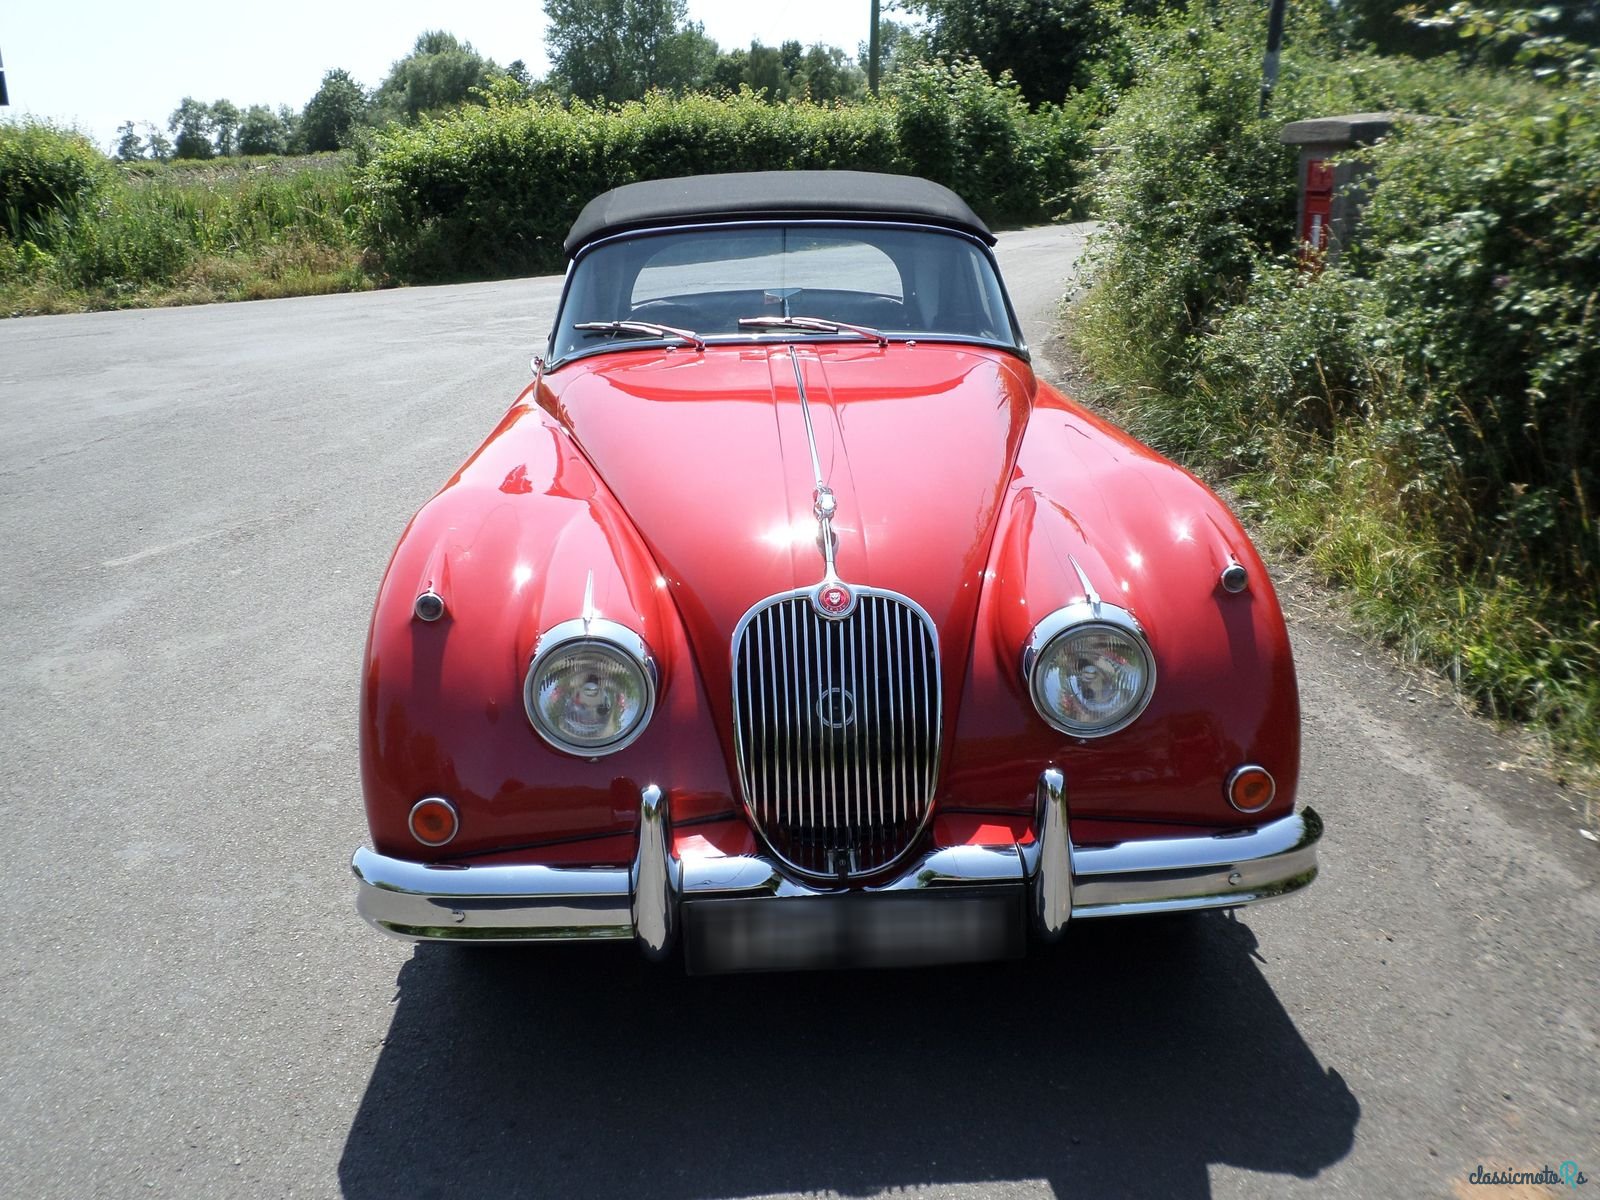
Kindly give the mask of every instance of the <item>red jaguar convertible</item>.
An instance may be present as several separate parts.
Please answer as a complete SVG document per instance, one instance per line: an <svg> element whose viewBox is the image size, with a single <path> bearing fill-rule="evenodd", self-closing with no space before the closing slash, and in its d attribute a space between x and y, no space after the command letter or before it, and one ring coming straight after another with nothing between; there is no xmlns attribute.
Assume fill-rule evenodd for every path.
<svg viewBox="0 0 1600 1200"><path fill-rule="evenodd" d="M953 192L915 178L848 172L776 172L673 179L622 186L591 201L566 238L570 266L554 329L533 383L401 537L378 596L365 655L360 723L361 770L372 843L353 856L361 913L381 931L416 940L635 939L646 954L707 972L967 960L1014 956L1082 919L1236 906L1293 893L1316 878L1320 819L1296 804L1299 707L1289 641L1267 572L1238 523L1202 483L1037 380L992 254L993 234Z"/></svg>

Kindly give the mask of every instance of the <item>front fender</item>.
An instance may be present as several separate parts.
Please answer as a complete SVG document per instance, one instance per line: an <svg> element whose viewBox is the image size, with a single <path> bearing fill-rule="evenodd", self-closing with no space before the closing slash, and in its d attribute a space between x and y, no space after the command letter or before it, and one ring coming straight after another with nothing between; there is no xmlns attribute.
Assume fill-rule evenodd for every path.
<svg viewBox="0 0 1600 1200"><path fill-rule="evenodd" d="M641 787L671 780L675 812L685 818L734 808L721 747L704 716L706 699L671 596L635 529L569 437L537 408L519 402L475 455L413 519L397 545L375 605L365 656L361 694L360 755L364 795L374 846L380 852L425 861L576 839L613 838L619 863L631 857ZM630 747L589 761L555 750L534 731L523 707L523 683L538 640L544 632L587 611L626 625L649 644L659 672L657 710L645 731ZM461 813L460 832L448 846L432 850L411 837L406 818L418 798L446 796ZM415 616L417 595L430 590L442 597L445 615L431 623Z"/></svg>
<svg viewBox="0 0 1600 1200"><path fill-rule="evenodd" d="M1027 808L1040 771L1054 765L1066 774L1075 820L1191 824L1217 828L1258 824L1292 811L1299 766L1298 694L1287 632L1267 572L1246 534L1219 499L1193 476L1042 386L992 546L955 739L948 787L949 803ZM1086 595L1080 572L1104 601L1131 610L1148 634L1157 667L1158 684L1146 713L1125 730L1099 738L1075 738L1048 727L1035 711L1020 669L1021 650L1037 621ZM1244 815L1227 803L1224 782L1234 768L1250 761L1266 767L1277 780L1276 797L1263 813ZM1235 561L1248 572L1248 589L1233 595L1220 586L1221 571Z"/></svg>

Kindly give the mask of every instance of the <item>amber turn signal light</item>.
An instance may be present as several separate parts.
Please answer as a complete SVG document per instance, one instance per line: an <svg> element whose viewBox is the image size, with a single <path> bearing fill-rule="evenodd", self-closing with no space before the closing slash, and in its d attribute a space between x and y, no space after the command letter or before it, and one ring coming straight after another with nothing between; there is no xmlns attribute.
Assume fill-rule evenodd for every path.
<svg viewBox="0 0 1600 1200"><path fill-rule="evenodd" d="M459 827L458 813L450 802L442 798L430 797L420 801L412 808L409 818L410 829L420 843L433 847L445 845L453 839Z"/></svg>
<svg viewBox="0 0 1600 1200"><path fill-rule="evenodd" d="M1256 813L1266 808L1275 797L1275 780L1262 766L1250 764L1238 767L1229 775L1226 785L1226 791L1230 804L1243 813Z"/></svg>

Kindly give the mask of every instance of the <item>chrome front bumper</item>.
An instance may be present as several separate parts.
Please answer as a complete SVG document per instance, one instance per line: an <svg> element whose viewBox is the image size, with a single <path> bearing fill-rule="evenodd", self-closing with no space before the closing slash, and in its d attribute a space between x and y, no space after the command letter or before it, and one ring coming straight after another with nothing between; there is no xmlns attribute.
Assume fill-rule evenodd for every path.
<svg viewBox="0 0 1600 1200"><path fill-rule="evenodd" d="M361 914L380 931L411 940L529 941L634 938L650 958L666 958L682 939L701 968L732 970L832 964L909 963L995 957L1020 952L1026 926L1045 940L1060 936L1071 920L1239 906L1292 894L1315 880L1322 820L1309 808L1249 830L1217 835L1137 840L1110 846L1077 847L1070 839L1068 801L1061 772L1051 769L1039 777L1036 840L1026 845L953 847L930 851L891 883L853 891L829 891L792 879L770 860L756 856L680 858L672 852L665 797L654 785L642 791L639 844L631 867L563 867L520 865L425 865L359 848L352 859Z"/></svg>

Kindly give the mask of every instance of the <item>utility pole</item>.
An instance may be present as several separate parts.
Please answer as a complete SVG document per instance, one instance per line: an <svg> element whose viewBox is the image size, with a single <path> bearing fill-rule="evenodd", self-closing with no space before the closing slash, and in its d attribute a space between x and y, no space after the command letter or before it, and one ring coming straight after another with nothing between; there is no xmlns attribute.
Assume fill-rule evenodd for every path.
<svg viewBox="0 0 1600 1200"><path fill-rule="evenodd" d="M1282 39L1286 0L1270 0L1267 45L1263 63L1263 81L1260 95L1259 114L1264 117L1267 112L1270 98L1278 78L1280 51Z"/></svg>
<svg viewBox="0 0 1600 1200"><path fill-rule="evenodd" d="M880 39L880 0L871 0L870 8L871 22L869 37L868 66L868 84L870 93L876 97L879 89L881 48Z"/></svg>
<svg viewBox="0 0 1600 1200"><path fill-rule="evenodd" d="M0 61L0 106L4 106L9 105L8 93L6 87L3 61ZM874 8L876 8L876 0L874 0Z"/></svg>

